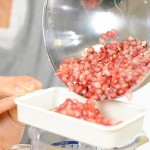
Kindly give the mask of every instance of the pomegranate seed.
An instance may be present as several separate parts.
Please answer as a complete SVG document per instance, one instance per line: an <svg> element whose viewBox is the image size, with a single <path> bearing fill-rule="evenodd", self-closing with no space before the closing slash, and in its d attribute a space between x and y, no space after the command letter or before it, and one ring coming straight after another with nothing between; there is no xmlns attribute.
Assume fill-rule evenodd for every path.
<svg viewBox="0 0 150 150"><path fill-rule="evenodd" d="M119 81L117 78L111 78L111 85L117 84Z"/></svg>
<svg viewBox="0 0 150 150"><path fill-rule="evenodd" d="M104 47L105 49L109 49L111 44L109 43L107 43Z"/></svg>
<svg viewBox="0 0 150 150"><path fill-rule="evenodd" d="M107 35L107 32L106 34L102 34L101 37L103 39L108 39L109 35Z"/></svg>
<svg viewBox="0 0 150 150"><path fill-rule="evenodd" d="M118 35L118 34L117 30L113 29L111 31L111 36L112 38L116 38Z"/></svg>
<svg viewBox="0 0 150 150"><path fill-rule="evenodd" d="M112 36L112 32L111 31L107 31L106 33L107 37L111 38Z"/></svg>
<svg viewBox="0 0 150 150"><path fill-rule="evenodd" d="M105 43L105 39L101 38L99 38L100 45L101 43L103 45Z"/></svg>
<svg viewBox="0 0 150 150"><path fill-rule="evenodd" d="M92 53L96 50L92 47L89 47L87 50L88 53Z"/></svg>
<svg viewBox="0 0 150 150"><path fill-rule="evenodd" d="M85 8L86 7L93 8L93 7L97 7L99 4L100 6L101 0L83 0L83 2L82 2Z"/></svg>

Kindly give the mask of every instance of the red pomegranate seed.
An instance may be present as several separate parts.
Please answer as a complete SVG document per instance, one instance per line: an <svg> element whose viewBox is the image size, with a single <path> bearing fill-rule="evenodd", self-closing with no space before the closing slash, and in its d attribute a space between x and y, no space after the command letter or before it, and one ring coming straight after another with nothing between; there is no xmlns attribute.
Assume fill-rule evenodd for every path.
<svg viewBox="0 0 150 150"><path fill-rule="evenodd" d="M104 40L101 36L99 39L100 44L103 44L101 45L105 44L105 38Z"/></svg>
<svg viewBox="0 0 150 150"><path fill-rule="evenodd" d="M105 35L105 33L101 35L101 38L104 39L108 39L108 37L111 37L106 33Z"/></svg>
<svg viewBox="0 0 150 150"><path fill-rule="evenodd" d="M112 38L116 38L118 35L118 34L117 30L113 29L111 31L111 36Z"/></svg>
<svg viewBox="0 0 150 150"><path fill-rule="evenodd" d="M112 32L111 31L107 31L106 33L107 37L111 38L112 36Z"/></svg>
<svg viewBox="0 0 150 150"><path fill-rule="evenodd" d="M117 84L119 81L120 80L114 77L112 78L111 79L111 85Z"/></svg>
<svg viewBox="0 0 150 150"><path fill-rule="evenodd" d="M83 2L82 2L84 7L89 8L90 8L93 7L91 8L99 6L101 2L101 0L83 0Z"/></svg>
<svg viewBox="0 0 150 150"><path fill-rule="evenodd" d="M109 49L111 44L109 43L107 43L104 47L105 49Z"/></svg>
<svg viewBox="0 0 150 150"><path fill-rule="evenodd" d="M92 47L89 47L87 50L88 53L92 53L96 50Z"/></svg>

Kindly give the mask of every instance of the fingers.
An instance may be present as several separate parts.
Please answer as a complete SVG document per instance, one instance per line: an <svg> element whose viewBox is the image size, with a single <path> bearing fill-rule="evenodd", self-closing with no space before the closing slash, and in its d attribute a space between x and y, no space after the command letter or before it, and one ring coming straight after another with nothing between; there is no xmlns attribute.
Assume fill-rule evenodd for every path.
<svg viewBox="0 0 150 150"><path fill-rule="evenodd" d="M42 87L42 83L36 79L32 77L28 76L20 76L10 77L6 77L0 76L0 114L11 109L15 106L14 100L16 97L25 95L27 93L32 92L41 88Z"/></svg>
<svg viewBox="0 0 150 150"><path fill-rule="evenodd" d="M21 76L17 78L16 77L12 78L14 79L12 80L17 82L15 83L17 87L17 89L16 89L18 93L19 93L21 94L17 96L23 95L29 92L32 92L41 88L42 88L42 83L36 79L32 77L26 76ZM23 90L25 91L22 91Z"/></svg>
<svg viewBox="0 0 150 150"><path fill-rule="evenodd" d="M20 96L24 95L29 92L34 92L32 91L37 90L41 88L42 88L42 83L36 79L32 77L28 76L20 76L8 77L4 77L0 76L0 98L2 98L8 96L17 95L15 96Z"/></svg>
<svg viewBox="0 0 150 150"><path fill-rule="evenodd" d="M20 76L20 81L18 81L18 84L22 85L22 86L27 92L31 92L35 90L41 89L42 87L42 83L36 79L32 77L26 76L22 76L21 78ZM23 84L20 83L24 82L23 83Z"/></svg>
<svg viewBox="0 0 150 150"><path fill-rule="evenodd" d="M24 89L20 86L15 83L9 82L1 82L0 80L0 97L1 99L7 97L15 95L18 96L24 95L26 91L24 90L26 89Z"/></svg>
<svg viewBox="0 0 150 150"><path fill-rule="evenodd" d="M17 97L13 96L11 97L5 98L0 100L0 114L4 112L9 110L15 106L14 99Z"/></svg>
<svg viewBox="0 0 150 150"><path fill-rule="evenodd" d="M12 109L15 105L14 100L16 97L25 95L27 93L32 92L41 88L42 88L42 83L36 79L32 77L28 76L20 76L10 77L6 77L0 76L0 113L4 113L2 112Z"/></svg>

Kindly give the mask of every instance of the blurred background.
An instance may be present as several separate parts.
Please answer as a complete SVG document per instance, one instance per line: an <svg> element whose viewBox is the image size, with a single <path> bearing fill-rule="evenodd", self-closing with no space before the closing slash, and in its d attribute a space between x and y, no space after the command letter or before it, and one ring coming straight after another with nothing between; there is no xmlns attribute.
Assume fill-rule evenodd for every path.
<svg viewBox="0 0 150 150"><path fill-rule="evenodd" d="M43 84L43 89L48 87L62 85L58 79L55 75L50 63L48 60L47 52L46 52L43 40L42 27L42 18L43 6L44 0L0 0L0 76L22 76L27 75L32 76L40 80ZM21 143L31 143L27 133L28 127L26 127Z"/></svg>
<svg viewBox="0 0 150 150"><path fill-rule="evenodd" d="M54 72L48 60L47 52L46 52L43 40L42 27L42 16L43 6L44 0L0 0L0 66L1 64L0 71L0 75L8 76L25 75L30 75L35 77L39 79L43 84L45 88L59 84L59 80L55 77Z"/></svg>

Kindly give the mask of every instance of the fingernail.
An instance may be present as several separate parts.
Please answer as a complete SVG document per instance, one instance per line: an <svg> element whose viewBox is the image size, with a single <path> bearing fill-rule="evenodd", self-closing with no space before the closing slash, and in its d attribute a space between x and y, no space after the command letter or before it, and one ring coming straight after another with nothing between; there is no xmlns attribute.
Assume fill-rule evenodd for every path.
<svg viewBox="0 0 150 150"><path fill-rule="evenodd" d="M34 89L34 83L31 81L26 81L25 84L26 89L29 91L35 90Z"/></svg>
<svg viewBox="0 0 150 150"><path fill-rule="evenodd" d="M42 85L42 83L40 81L36 80L32 80L33 83L37 85L35 86L41 87Z"/></svg>
<svg viewBox="0 0 150 150"><path fill-rule="evenodd" d="M15 90L17 94L17 95L21 96L19 95L24 95L25 93L25 92L22 88L16 87Z"/></svg>
<svg viewBox="0 0 150 150"><path fill-rule="evenodd" d="M37 85L40 89L42 87L42 83L38 81L37 84Z"/></svg>
<svg viewBox="0 0 150 150"><path fill-rule="evenodd" d="M28 88L33 90L39 88L43 87L42 86L42 83L38 81L34 80L30 80L32 81L28 81L25 83Z"/></svg>

